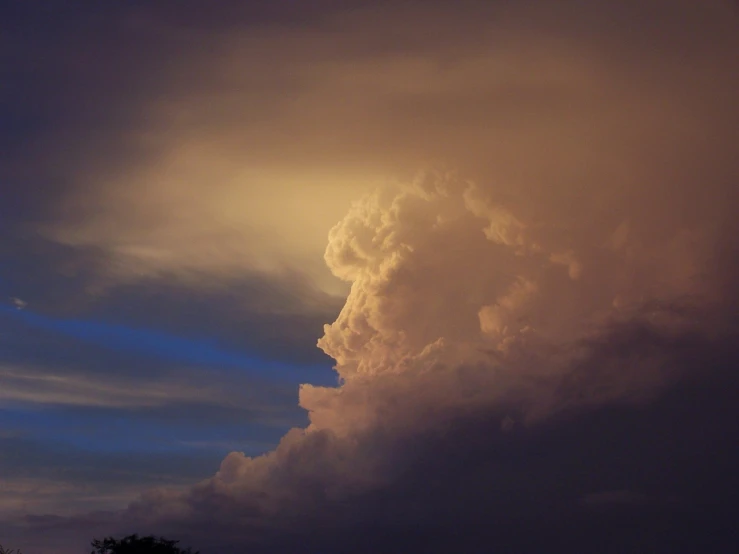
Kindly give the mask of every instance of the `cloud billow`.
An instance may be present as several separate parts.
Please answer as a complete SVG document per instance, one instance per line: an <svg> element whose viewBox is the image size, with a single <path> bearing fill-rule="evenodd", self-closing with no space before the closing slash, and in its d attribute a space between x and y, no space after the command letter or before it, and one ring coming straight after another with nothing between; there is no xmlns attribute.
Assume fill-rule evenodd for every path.
<svg viewBox="0 0 739 554"><path fill-rule="evenodd" d="M274 451L252 459L232 452L216 475L185 493L152 492L128 508L130 523L179 528L185 522L201 529L192 537L213 545L212 535L225 534L227 543L256 547L263 538L279 531L316 541L316 549L352 544L350 529L376 530L393 541L423 541L413 529L435 527L447 549L458 525L468 536L490 537L484 515L466 506L478 502L507 525L497 540L527 545L517 526L540 526L555 537L558 518L567 526L584 519L588 532L602 524L581 499L610 498L607 491L636 489L628 498L654 497L660 506L686 490L671 490L648 473L668 454L656 445L652 462L636 452L624 476L613 477L615 446L598 445L611 433L634 432L636 442L655 440L662 428L634 429L629 410L643 410L659 420L676 409L672 395L699 379L697 398L723 380L734 382L736 320L727 324L728 305L717 305L711 295L716 275L674 273L673 266L706 268L707 249L685 247L657 250L665 263L655 265L626 252L641 239L633 235L614 241L614 229L596 226L587 234L589 245L553 241L567 221L529 222L515 215L516 206L493 203L494 187L483 187L448 173L430 171L409 185L387 188L365 198L331 232L325 259L335 274L351 282L351 292L337 321L327 326L318 346L335 359L341 383L337 388L303 385L299 399L312 421L306 429L292 429ZM711 244L718 237L675 225L666 244L687 233ZM562 464L603 464L605 474L589 478ZM581 269L574 276L570 266L551 259L562 252ZM641 279L602 274L602 264ZM602 420L602 437L586 421ZM713 413L694 416L701 422L719 417ZM574 444L571 433L581 433L583 444ZM681 477L691 463L673 469ZM686 432L686 441L696 441L695 430ZM719 393L720 410L731 410ZM585 453L587 443L603 452ZM645 501L638 509L654 509Z"/></svg>

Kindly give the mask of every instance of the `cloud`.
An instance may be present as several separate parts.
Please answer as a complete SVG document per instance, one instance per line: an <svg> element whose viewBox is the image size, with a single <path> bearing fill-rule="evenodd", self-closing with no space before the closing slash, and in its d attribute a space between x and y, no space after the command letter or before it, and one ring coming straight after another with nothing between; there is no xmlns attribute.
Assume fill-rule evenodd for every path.
<svg viewBox="0 0 739 554"><path fill-rule="evenodd" d="M342 302L313 287L306 277L300 274L289 274L278 277L267 273L243 276L223 282L210 282L208 286L195 288L173 277L141 281L127 286L119 286L94 299L87 308L91 317L112 319L127 325L140 325L143 321L148 326L186 337L214 337L222 348L248 352L261 359L261 367L268 365L265 360L279 361L292 364L329 366L330 361L315 348L315 339L325 321L335 317L341 307Z"/></svg>
<svg viewBox="0 0 739 554"><path fill-rule="evenodd" d="M386 5L321 6L303 28L269 23L260 27L196 28L156 11L130 14L127 22L142 48L167 38L181 53L174 61L163 50L129 79L141 93L125 98L112 96L108 108L115 117L101 131L110 140L97 142L101 155L89 156L91 144L80 145L53 169L57 178L70 183L41 227L46 236L68 246L98 249L110 258L98 271L114 283L175 272L198 283L251 271L279 273L286 268L306 273L321 288L336 294L345 293L319 261L327 233L354 199L391 174L408 174L427 161L444 159L484 180L501 182L500 196L512 194L548 197L537 209L572 210L603 209L615 190L629 191L651 176L655 164L673 165L688 145L697 152L687 159L728 159L727 141L691 142L689 136L727 135L734 131L723 115L729 108L736 75L721 70L735 37L721 20L718 1L701 10L682 2L660 16L636 15L634 6L593 8L578 3L561 11L573 15L566 19L537 2L525 4L469 2L469 10L450 10L439 3L398 7ZM595 204L584 205L579 191L595 178L605 191ZM607 17L639 20L627 42ZM698 47L687 54L679 44L686 32L696 34ZM690 19L708 19L715 33L700 33ZM87 77L79 74L69 87L86 91ZM682 159L685 176L704 170ZM643 215L648 215L658 195L644 198ZM706 201L691 197L695 210L706 209ZM511 228L504 240L520 240ZM652 35L659 47L646 50ZM492 221L487 233L498 233ZM537 163L527 163L533 151ZM632 202L627 193L619 201Z"/></svg>
<svg viewBox="0 0 739 554"><path fill-rule="evenodd" d="M203 398L203 390L192 387L188 390L178 391L170 384L149 384L141 389L141 383L125 386L102 382L91 382L88 376L80 376L32 373L2 367L0 374L2 389L0 400L29 403L118 407L149 406L184 399Z"/></svg>
<svg viewBox="0 0 739 554"><path fill-rule="evenodd" d="M119 516L120 529L170 531L216 550L289 551L299 544L307 551L458 551L469 542L522 552L569 547L575 551L605 551L596 541L618 529L613 548L637 552L655 541L665 550L685 532L691 541L715 528L726 538L726 480L739 456L725 438L736 428L737 300L730 277L736 274L734 155L736 77L728 53L737 43L720 3L654 2L649 8L575 2L553 11L548 3L470 3L481 12L412 5L396 14L383 7L328 15L318 26L225 37L212 67L213 87L268 91L247 103L237 94L220 97L227 116L214 118L198 109L214 92L197 86L151 107L153 136L166 154L128 173L103 170L93 180L105 183L93 194L72 194L63 215L46 228L49 236L63 243L103 249L124 273L115 279L140 279L130 270L227 272L270 265L244 231L241 219L265 207L270 226L297 212L275 195L265 204L252 201L269 181L240 197L234 152L248 152L267 169L281 163L280 178L309 178L315 167L332 166L332 176L369 166L401 174L426 159L450 161L460 171L432 170L368 193L330 231L324 260L332 274L351 285L344 307L317 343L336 363L339 387L302 386L299 401L311 419L307 428L290 430L275 449L261 456L230 453L214 476L184 491L155 490L143 495ZM637 490L659 499L678 491L688 506L656 515L640 505L645 523L625 532L618 515L584 514L579 500L595 491ZM282 253L316 244L299 236L306 219L298 219L290 248L269 240L259 246ZM301 210L321 203L321 187L297 192ZM201 145L209 133L222 138L218 148ZM671 535L648 527L667 518ZM224 233L219 221L237 226L237 234ZM205 178L226 183L213 193Z"/></svg>
<svg viewBox="0 0 739 554"><path fill-rule="evenodd" d="M225 368L239 369L253 374L262 371L267 371L272 379L279 379L296 372L300 372L301 368L273 361L263 360L245 353L222 347L216 340L193 337L182 338L172 334L150 329L111 324L102 321L54 318L32 312L17 314L5 311L7 315L15 316L16 322L34 329L65 335L82 342L133 354L144 354L165 360L194 365L208 365Z"/></svg>
<svg viewBox="0 0 739 554"><path fill-rule="evenodd" d="M704 291L713 278L695 272L687 281L666 266L644 265L643 258L624 259L608 245L609 229L587 233L592 249L583 249L584 265L588 255L627 272L644 272L640 281L603 281L597 272L585 273L575 281L561 264L551 264L551 253L544 246L521 250L522 240L501 240L487 232L488 212L470 211L465 192L473 185L453 174L429 172L407 186L382 190L365 198L332 230L325 258L334 273L352 282L351 292L335 324L327 325L319 346L336 360L342 383L338 388L303 386L299 399L312 421L307 429L292 429L273 452L254 458L233 452L223 461L219 473L184 494L160 492L144 496L126 512L129 527L155 521L164 528L182 521L208 529L227 529L232 544L252 544L247 535L270 533L260 526L300 521L308 534L317 505L337 529L349 529L368 518L381 527L442 520L448 513L449 490L424 507L420 490L403 493L413 472L420 471L426 481L444 475L466 500L474 493L462 476L468 470L444 459L467 452L479 464L491 464L490 487L511 486L515 501L485 499L504 521L528 521L538 513L537 503L575 510L579 498L553 488L552 469L532 461L506 441L548 442L547 421L565 418L561 428L577 428L590 417L613 406L643 405L697 378L712 380L723 374L721 359L731 368L738 357L730 345L736 327L715 326L728 306L713 305ZM520 471L533 472L541 489L534 493L522 485L514 467L496 468L507 454L524 457ZM395 499L396 493L406 500L383 519L363 503L379 496ZM613 308L612 297L640 298L659 284L671 294ZM609 425L632 425L628 415L617 415ZM465 511L460 524L476 526L474 514ZM673 409L656 404L659 419ZM245 536L236 531L240 525L253 525ZM539 222L539 233L547 235L547 222ZM598 463L613 464L613 459L597 457ZM705 254L679 250L677 256ZM522 429L505 423L520 419ZM594 297L590 287L604 288ZM719 357L714 351L729 348Z"/></svg>
<svg viewBox="0 0 739 554"><path fill-rule="evenodd" d="M645 502L649 499L642 494L634 491L624 490L616 491L605 491L594 493L590 493L584 496L580 501L584 504L594 506L613 504L628 504Z"/></svg>
<svg viewBox="0 0 739 554"><path fill-rule="evenodd" d="M77 445L65 443L63 425L56 421L46 426L50 433L44 437L24 428L13 436L0 437L0 468L2 475L0 486L3 492L0 512L4 520L35 514L53 513L59 516L68 516L85 511L108 509L112 510L132 501L146 489L166 483L169 487L182 489L213 470L217 465L217 456L203 449L177 448L164 444L168 438L158 437L159 449L128 450L119 444L102 446L91 441L79 440ZM124 426L111 421L107 433L117 436L119 442L127 441ZM89 418L80 418L75 422L78 427L89 427ZM70 414L56 413L58 420L68 420ZM3 413L3 424L7 425L9 418ZM95 415L104 418L104 412L98 411ZM33 414L29 414L27 419L33 419Z"/></svg>
<svg viewBox="0 0 739 554"><path fill-rule="evenodd" d="M326 321L335 317L344 301L321 290L301 271L286 271L279 274L249 271L229 277L201 273L199 278L167 274L112 286L106 275L109 257L98 249L66 247L33 235L23 237L11 232L0 239L5 262L0 270L2 288L17 295L33 306L33 314L14 320L40 323L44 317L56 319L57 331L64 327L62 320L85 320L119 327L119 344L126 338L124 328L136 329L141 327L171 336L164 341L174 346L174 340L180 339L180 347L171 349L170 354L180 352L187 357L187 342L198 343L208 340L216 341L222 350L247 351L263 361L268 359L303 365L329 365L330 361L315 347L315 338ZM128 334L129 344L136 346L135 334L132 330ZM18 336L12 351L26 340ZM150 344L153 338L150 334L139 347ZM73 325L69 325L65 332L71 333Z"/></svg>
<svg viewBox="0 0 739 554"><path fill-rule="evenodd" d="M243 396L228 398L227 387L222 383L215 384L206 376L193 371L182 370L150 380L137 379L133 380L123 375L114 376L94 375L90 373L76 373L72 370L63 371L58 368L52 373L49 369L10 367L0 365L0 404L16 403L65 406L85 406L114 408L151 408L182 403L227 405L236 401L243 402ZM230 387L244 386L248 379L231 376ZM229 379L226 374L222 378Z"/></svg>

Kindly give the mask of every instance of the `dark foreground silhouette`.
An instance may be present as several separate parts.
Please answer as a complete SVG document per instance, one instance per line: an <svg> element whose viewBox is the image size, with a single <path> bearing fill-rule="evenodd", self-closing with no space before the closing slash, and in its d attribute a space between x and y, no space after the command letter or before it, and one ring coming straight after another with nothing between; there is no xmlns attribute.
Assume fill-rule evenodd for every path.
<svg viewBox="0 0 739 554"><path fill-rule="evenodd" d="M106 538L102 540L93 540L91 544L94 550L90 554L200 554L197 551L193 552L191 548L183 549L177 546L179 541L166 539L162 537L147 536L141 537L135 534L118 540L111 537Z"/></svg>

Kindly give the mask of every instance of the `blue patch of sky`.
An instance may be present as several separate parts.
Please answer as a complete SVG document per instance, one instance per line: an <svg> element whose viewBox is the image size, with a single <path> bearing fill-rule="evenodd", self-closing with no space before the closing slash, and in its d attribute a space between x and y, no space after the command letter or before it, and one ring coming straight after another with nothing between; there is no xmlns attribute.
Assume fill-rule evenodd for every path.
<svg viewBox="0 0 739 554"><path fill-rule="evenodd" d="M212 413L198 405L187 408L188 416L183 416L183 407L163 407L156 413L140 408L127 409L61 406L15 403L0 407L0 430L64 449L95 452L187 455L196 452L216 462L229 452L235 450L254 455L270 450L290 426L304 426L307 422L305 412L298 408L296 395L295 404L278 409L279 420L271 423L245 411L225 409L226 413ZM332 386L336 384L335 372L328 366L294 365L266 360L236 350L223 348L213 339L189 339L151 329L135 328L93 320L57 318L16 307L8 297L5 303L0 302L0 327L5 335L4 352L0 354L0 362L30 363L54 371L77 361L84 366L90 363L89 357L109 369L116 367L123 371L134 357L148 359L148 363L179 364L229 371L255 379L296 385L303 382ZM93 352L102 349L111 354L102 359Z"/></svg>
<svg viewBox="0 0 739 554"><path fill-rule="evenodd" d="M11 305L0 305L0 314L19 324L52 332L117 351L140 354L170 361L238 370L263 378L304 382L308 376L312 384L330 386L336 385L336 375L330 367L323 365L295 365L263 359L249 354L221 347L217 340L202 338L185 338L152 329L131 327L92 320L55 318Z"/></svg>

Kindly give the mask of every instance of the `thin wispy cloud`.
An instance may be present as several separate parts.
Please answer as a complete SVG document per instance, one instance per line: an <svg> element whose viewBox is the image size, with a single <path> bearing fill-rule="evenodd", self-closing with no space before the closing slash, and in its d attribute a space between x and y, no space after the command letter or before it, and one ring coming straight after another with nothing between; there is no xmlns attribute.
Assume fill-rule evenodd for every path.
<svg viewBox="0 0 739 554"><path fill-rule="evenodd" d="M222 391L219 386L178 382L173 380L169 382L157 381L145 382L137 381L125 383L120 379L93 378L89 375L59 374L42 373L30 368L9 368L0 366L0 402L15 402L28 404L92 406L115 408L126 407L130 408L159 406L177 402L192 401L207 403L223 402Z"/></svg>

